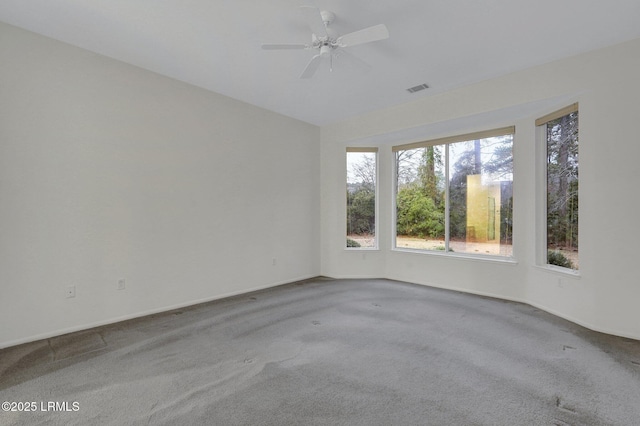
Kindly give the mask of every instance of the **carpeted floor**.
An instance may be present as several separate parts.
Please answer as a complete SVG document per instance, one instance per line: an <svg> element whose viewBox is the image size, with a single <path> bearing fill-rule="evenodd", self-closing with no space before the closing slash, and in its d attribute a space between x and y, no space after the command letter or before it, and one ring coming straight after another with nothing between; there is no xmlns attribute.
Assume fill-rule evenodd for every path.
<svg viewBox="0 0 640 426"><path fill-rule="evenodd" d="M74 424L241 425L640 425L640 342L593 332L526 305L385 280L338 280L316 279L7 349L0 351L0 401L35 402L32 412L0 412L0 425Z"/></svg>

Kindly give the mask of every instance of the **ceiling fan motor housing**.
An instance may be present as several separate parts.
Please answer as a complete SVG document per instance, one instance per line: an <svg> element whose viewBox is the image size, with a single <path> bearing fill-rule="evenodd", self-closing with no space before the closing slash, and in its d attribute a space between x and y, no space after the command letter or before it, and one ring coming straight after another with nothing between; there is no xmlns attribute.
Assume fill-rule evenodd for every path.
<svg viewBox="0 0 640 426"><path fill-rule="evenodd" d="M327 26L332 23L335 18L335 14L333 12L327 11L321 11L320 14L325 26Z"/></svg>

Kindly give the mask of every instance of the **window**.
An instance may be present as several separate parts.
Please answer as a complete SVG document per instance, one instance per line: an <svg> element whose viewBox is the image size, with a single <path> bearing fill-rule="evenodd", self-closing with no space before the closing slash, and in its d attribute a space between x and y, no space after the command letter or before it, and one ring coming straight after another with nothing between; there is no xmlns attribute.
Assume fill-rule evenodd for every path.
<svg viewBox="0 0 640 426"><path fill-rule="evenodd" d="M545 217L546 225L546 239L545 250L546 264L575 270L579 269L578 246L578 146L578 103L536 120L536 126L542 126L546 156L546 213Z"/></svg>
<svg viewBox="0 0 640 426"><path fill-rule="evenodd" d="M346 189L347 211L347 228L346 248L377 248L376 224L377 148L347 148L347 182Z"/></svg>
<svg viewBox="0 0 640 426"><path fill-rule="evenodd" d="M395 147L396 203L396 248L501 256L512 256L513 142L514 127L483 132Z"/></svg>

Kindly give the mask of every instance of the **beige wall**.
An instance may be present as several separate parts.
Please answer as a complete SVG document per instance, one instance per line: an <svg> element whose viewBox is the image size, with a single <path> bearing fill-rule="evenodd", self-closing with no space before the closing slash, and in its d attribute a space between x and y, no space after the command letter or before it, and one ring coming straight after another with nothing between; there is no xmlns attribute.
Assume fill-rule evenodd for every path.
<svg viewBox="0 0 640 426"><path fill-rule="evenodd" d="M640 285L634 268L640 231L636 224L640 204L635 194L640 146L637 127L640 93L640 39L627 43L518 72L352 119L322 129L322 210L322 274L335 277L378 276L522 301L529 303L597 330L640 339ZM500 262L434 254L410 253L392 250L392 145L407 143L501 127L516 125L514 145L514 244L515 262ZM537 238L536 209L540 208L536 170L536 118L577 101L580 106L580 277L557 273L536 264ZM343 203L345 146L379 146L379 226L380 251L344 251L345 216Z"/></svg>
<svg viewBox="0 0 640 426"><path fill-rule="evenodd" d="M318 275L319 271L319 128L312 126L0 23L0 269L0 347L148 313ZM77 297L65 299L65 288L75 284ZM117 281L124 277L127 289L118 292Z"/></svg>

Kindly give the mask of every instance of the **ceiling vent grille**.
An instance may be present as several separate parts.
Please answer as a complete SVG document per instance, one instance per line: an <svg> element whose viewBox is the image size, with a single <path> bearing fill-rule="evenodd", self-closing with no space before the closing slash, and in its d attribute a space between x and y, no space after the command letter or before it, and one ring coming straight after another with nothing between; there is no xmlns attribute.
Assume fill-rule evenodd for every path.
<svg viewBox="0 0 640 426"><path fill-rule="evenodd" d="M426 84L422 84L406 89L409 93L413 93L427 89L429 86L425 83Z"/></svg>

